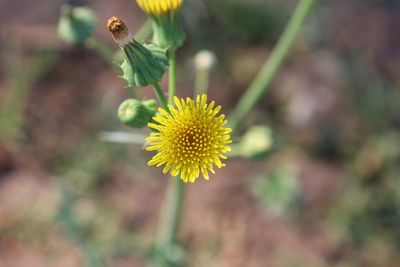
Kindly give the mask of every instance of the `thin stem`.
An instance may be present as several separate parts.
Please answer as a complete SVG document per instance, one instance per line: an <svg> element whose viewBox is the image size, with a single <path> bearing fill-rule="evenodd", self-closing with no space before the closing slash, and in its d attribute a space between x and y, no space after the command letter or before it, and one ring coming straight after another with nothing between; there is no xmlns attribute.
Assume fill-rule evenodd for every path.
<svg viewBox="0 0 400 267"><path fill-rule="evenodd" d="M169 53L169 84L168 101L170 105L173 105L173 99L176 93L176 53L174 49L171 49Z"/></svg>
<svg viewBox="0 0 400 267"><path fill-rule="evenodd" d="M168 111L168 105L166 99L160 86L158 83L154 83L153 85L154 91L157 97L162 108Z"/></svg>
<svg viewBox="0 0 400 267"><path fill-rule="evenodd" d="M250 111L257 102L267 90L269 85L282 64L283 60L285 59L294 43L314 4L315 4L316 0L301 0L298 4L283 33L267 62L266 62L257 76L241 98L231 114L229 119L230 123L230 126L234 131L237 130L239 124Z"/></svg>
<svg viewBox="0 0 400 267"><path fill-rule="evenodd" d="M200 95L207 92L209 86L210 80L210 70L208 69L197 69L196 72L195 83L194 96L199 95Z"/></svg>

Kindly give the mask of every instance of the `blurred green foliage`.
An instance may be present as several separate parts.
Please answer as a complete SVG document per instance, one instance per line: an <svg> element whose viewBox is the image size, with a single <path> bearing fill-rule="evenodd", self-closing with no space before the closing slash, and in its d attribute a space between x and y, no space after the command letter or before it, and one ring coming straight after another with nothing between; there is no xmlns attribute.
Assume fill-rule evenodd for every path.
<svg viewBox="0 0 400 267"><path fill-rule="evenodd" d="M273 145L273 140L272 131L270 127L264 126L251 126L245 133L241 138L239 142L231 145L233 151L228 155L232 157L239 156L250 159L259 160L265 159L267 155L271 152Z"/></svg>
<svg viewBox="0 0 400 267"><path fill-rule="evenodd" d="M275 216L280 215L294 215L294 211L296 210L298 201L299 201L300 191L297 174L293 168L288 166L279 166L267 176L263 175L258 177L252 182L251 187L252 192L257 198L262 207L269 213Z"/></svg>
<svg viewBox="0 0 400 267"><path fill-rule="evenodd" d="M223 29L222 31L225 36L232 40L236 40L238 43L247 42L252 44L267 41L275 41L281 33L285 25L287 18L290 16L285 9L281 8L278 4L265 1L263 4L258 1L246 1L224 0L214 1L210 11L216 21L217 19L217 25Z"/></svg>
<svg viewBox="0 0 400 267"><path fill-rule="evenodd" d="M87 7L73 7L68 5L62 6L60 20L58 26L58 31L59 35L63 41L69 44L82 44L91 37L95 28L96 23L96 19L95 15L92 10Z"/></svg>

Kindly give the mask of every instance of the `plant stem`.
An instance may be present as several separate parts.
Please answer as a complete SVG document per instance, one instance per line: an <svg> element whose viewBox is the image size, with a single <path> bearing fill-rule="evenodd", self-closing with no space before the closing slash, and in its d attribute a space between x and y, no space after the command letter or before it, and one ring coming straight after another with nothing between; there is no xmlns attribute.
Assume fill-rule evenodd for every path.
<svg viewBox="0 0 400 267"><path fill-rule="evenodd" d="M153 85L154 91L158 99L160 104L164 110L168 111L168 105L166 99L160 86L158 83L154 83Z"/></svg>
<svg viewBox="0 0 400 267"><path fill-rule="evenodd" d="M194 96L200 95L207 92L209 86L210 80L210 70L208 69L197 69L196 72L195 83Z"/></svg>
<svg viewBox="0 0 400 267"><path fill-rule="evenodd" d="M171 260L168 258L169 250L176 245L176 238L179 230L182 212L183 210L183 202L185 194L185 183L178 177L172 177L169 182L168 188L165 199L165 203L162 208L161 220L159 226L156 243L156 247L158 255L161 259L161 262L165 264ZM169 88L168 103L173 106L173 100L176 90L176 69L175 50L171 50L169 56L170 71L169 74Z"/></svg>
<svg viewBox="0 0 400 267"><path fill-rule="evenodd" d="M169 53L169 85L168 100L170 105L173 105L173 99L176 93L176 53L175 49L171 49Z"/></svg>
<svg viewBox="0 0 400 267"><path fill-rule="evenodd" d="M269 85L282 64L283 60L285 59L294 43L314 4L317 0L301 0L298 4L285 29L283 34L279 40L271 55L262 68L254 80L244 94L232 112L229 119L230 126L235 132L237 129L239 124L250 111L257 102L267 90Z"/></svg>
<svg viewBox="0 0 400 267"><path fill-rule="evenodd" d="M173 245L176 241L176 238L180 224L180 222L183 206L183 201L185 193L185 186L183 181L178 177L174 177L170 179L165 204L163 207L162 216L162 220L159 229L157 239L157 247L161 247Z"/></svg>

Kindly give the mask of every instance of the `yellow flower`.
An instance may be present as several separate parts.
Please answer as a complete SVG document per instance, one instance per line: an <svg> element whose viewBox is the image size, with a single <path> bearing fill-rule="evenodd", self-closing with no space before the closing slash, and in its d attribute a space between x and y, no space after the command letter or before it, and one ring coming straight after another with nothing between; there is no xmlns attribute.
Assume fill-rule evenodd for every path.
<svg viewBox="0 0 400 267"><path fill-rule="evenodd" d="M164 14L172 13L178 11L182 5L183 0L137 0L137 2L140 8L145 12L150 15L153 15L158 16Z"/></svg>
<svg viewBox="0 0 400 267"><path fill-rule="evenodd" d="M187 98L186 100L175 97L174 100L176 108L169 106L170 113L160 107L159 114L152 119L159 124L149 123L148 126L158 131L152 133L145 139L150 143L146 150L159 152L148 162L149 166L155 165L158 167L165 165L163 172L165 173L170 172L172 176L180 175L181 179L185 182L193 182L199 177L201 172L207 181L209 178L208 171L214 173L214 165L221 169L224 165L219 158L226 159L225 153L230 151L230 147L226 145L231 143L230 136L231 129L223 127L227 122L224 115L217 116L221 108L221 105L214 108L215 102L207 103L207 96L204 94L194 100Z"/></svg>

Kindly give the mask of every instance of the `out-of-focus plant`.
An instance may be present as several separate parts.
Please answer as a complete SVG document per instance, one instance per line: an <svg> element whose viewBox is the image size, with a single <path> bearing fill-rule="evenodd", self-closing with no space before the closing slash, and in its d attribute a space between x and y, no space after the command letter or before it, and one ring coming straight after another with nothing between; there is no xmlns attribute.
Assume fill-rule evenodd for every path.
<svg viewBox="0 0 400 267"><path fill-rule="evenodd" d="M296 206L295 205L298 201L300 194L296 171L293 167L285 166L280 166L266 177L262 176L257 177L253 182L251 186L252 191L259 201L262 207L266 209L270 214L278 216L291 213Z"/></svg>
<svg viewBox="0 0 400 267"><path fill-rule="evenodd" d="M71 192L65 188L61 188L61 197L62 195L60 206L58 211L57 220L64 231L81 249L84 255L84 267L99 267L104 266L103 261L100 257L97 252L93 247L87 240L84 235L83 231L82 226L75 218L73 214L72 209L74 206L74 197Z"/></svg>
<svg viewBox="0 0 400 267"><path fill-rule="evenodd" d="M400 151L399 134L394 132L390 132L379 136L372 138L366 142L356 156L354 166L351 171L355 178L346 184L343 197L332 213L332 221L336 222L337 226L345 237L345 239L363 248L376 240L384 239L389 240L400 247L400 232L398 226L398 222L400 219L400 197L399 182L400 168L396 166L400 159Z"/></svg>
<svg viewBox="0 0 400 267"><path fill-rule="evenodd" d="M194 93L195 95L199 95L206 92L209 86L210 78L211 73L212 69L216 63L217 59L214 53L208 50L203 50L198 52L195 56L193 61L196 75L195 78L195 82Z"/></svg>
<svg viewBox="0 0 400 267"><path fill-rule="evenodd" d="M271 150L273 146L273 140L272 131L270 127L264 126L253 126L248 129L242 137L240 141L233 145L232 146L232 151L229 156L239 156L250 159L264 159Z"/></svg>
<svg viewBox="0 0 400 267"><path fill-rule="evenodd" d="M54 65L58 58L54 51L50 51L45 49L34 54L25 54L22 47L17 45L12 47L7 47L7 54L4 54L3 63L8 66L3 73L8 90L0 104L0 142L2 142L10 144L17 139L22 137L23 133L24 108L30 93L29 91L32 85L46 74Z"/></svg>
<svg viewBox="0 0 400 267"><path fill-rule="evenodd" d="M61 10L61 15L58 27L58 31L59 35L65 43L76 45L77 44L82 44L92 36L95 28L96 23L96 19L94 14L92 10L87 7L72 7L68 5L64 5Z"/></svg>

